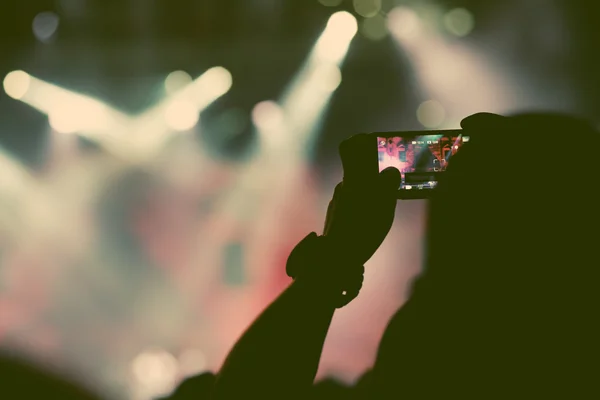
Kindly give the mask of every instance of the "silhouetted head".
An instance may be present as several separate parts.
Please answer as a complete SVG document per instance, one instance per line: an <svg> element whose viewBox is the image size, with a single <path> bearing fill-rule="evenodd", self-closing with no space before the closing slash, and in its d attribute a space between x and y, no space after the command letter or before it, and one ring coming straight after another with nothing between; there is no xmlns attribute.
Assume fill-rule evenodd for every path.
<svg viewBox="0 0 600 400"><path fill-rule="evenodd" d="M600 135L585 122L561 115L525 115L508 118L488 115L477 115L464 122L465 133L472 138L451 161L449 168L430 204L427 270L431 280L445 287L459 285L465 294L496 298L510 289L513 297L535 293L539 296L562 297L574 288L566 283L584 285L584 277L597 272L589 262L596 257L593 238L599 227L599 208L596 199L596 155L600 141ZM547 146L554 146L552 156L548 156Z"/></svg>
<svg viewBox="0 0 600 400"><path fill-rule="evenodd" d="M380 365L389 364L387 382L413 398L432 398L443 393L445 398L546 398L551 395L566 398L583 398L573 392L585 393L597 382L590 367L595 362L598 334L596 319L598 304L598 228L600 224L600 208L597 203L596 155L600 141L600 135L587 123L560 115L525 115L508 118L488 115L475 115L462 124L471 139L452 159L429 205L428 236L425 271L414 286L412 299L391 323L380 350ZM549 144L556 147L549 158L547 150Z"/></svg>
<svg viewBox="0 0 600 400"><path fill-rule="evenodd" d="M0 397L7 400L18 399L50 399L73 400L98 400L101 399L85 389L65 380L52 372L46 371L14 357L0 355Z"/></svg>
<svg viewBox="0 0 600 400"><path fill-rule="evenodd" d="M213 373L204 373L199 375L188 378L183 381L172 395L162 400L183 400L206 399L210 398L216 377Z"/></svg>

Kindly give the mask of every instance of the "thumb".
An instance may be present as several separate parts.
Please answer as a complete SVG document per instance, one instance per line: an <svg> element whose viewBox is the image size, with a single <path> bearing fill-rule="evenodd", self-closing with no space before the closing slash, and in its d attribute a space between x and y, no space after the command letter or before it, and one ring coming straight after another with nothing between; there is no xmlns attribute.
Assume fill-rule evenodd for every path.
<svg viewBox="0 0 600 400"><path fill-rule="evenodd" d="M397 190L400 188L401 180L401 173L397 168L393 167L388 167L380 173L379 178L381 186L383 190L392 192Z"/></svg>

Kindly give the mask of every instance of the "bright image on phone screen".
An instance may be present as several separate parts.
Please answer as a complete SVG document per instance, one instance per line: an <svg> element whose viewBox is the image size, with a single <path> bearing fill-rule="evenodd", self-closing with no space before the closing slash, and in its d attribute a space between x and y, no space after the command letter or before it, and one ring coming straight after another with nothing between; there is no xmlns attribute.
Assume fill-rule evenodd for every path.
<svg viewBox="0 0 600 400"><path fill-rule="evenodd" d="M379 170L381 171L389 167L395 167L401 172L402 180L399 190L429 190L435 188L438 183L440 175L446 170L449 160L460 148L462 144L469 141L469 137L461 135L459 131L447 131L434 134L420 135L409 134L398 136L378 137Z"/></svg>

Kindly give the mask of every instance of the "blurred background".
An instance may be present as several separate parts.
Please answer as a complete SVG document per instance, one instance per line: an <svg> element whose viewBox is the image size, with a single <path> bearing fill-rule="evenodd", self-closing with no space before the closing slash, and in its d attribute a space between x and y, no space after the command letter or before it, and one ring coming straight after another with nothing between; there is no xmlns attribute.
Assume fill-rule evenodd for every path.
<svg viewBox="0 0 600 400"><path fill-rule="evenodd" d="M310 230L319 232L333 187L342 177L336 149L342 139L359 132L456 128L462 118L477 111L501 112L548 110L570 112L598 122L600 87L596 18L599 6L583 0L289 0L3 0L0 6L0 171L0 347L18 352L89 384L112 398L146 399L169 394L184 377L219 368L230 347L255 316L289 283L283 268L289 252ZM368 266L365 287L359 299L336 313L321 365L320 376L333 376L350 383L372 364L386 321L404 301L410 281L420 271L426 204L420 200L399 203L395 228ZM540 168L557 160L556 143L540 145ZM519 139L509 137L499 147L507 154Z"/></svg>

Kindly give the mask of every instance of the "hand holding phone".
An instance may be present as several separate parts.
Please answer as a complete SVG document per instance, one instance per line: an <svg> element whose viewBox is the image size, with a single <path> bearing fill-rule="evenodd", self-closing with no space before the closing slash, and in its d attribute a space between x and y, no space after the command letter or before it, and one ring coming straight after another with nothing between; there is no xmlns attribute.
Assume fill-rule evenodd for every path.
<svg viewBox="0 0 600 400"><path fill-rule="evenodd" d="M367 134L358 134L343 142L340 146L340 155L344 172L343 181L337 186L328 210L324 234L339 242L345 252L362 263L366 262L374 253L388 233L393 222L396 203L396 189L400 183L400 175L395 171L391 170L380 173L378 169L377 160L373 151L377 143L375 136ZM373 210L378 210L377 216L373 217Z"/></svg>

